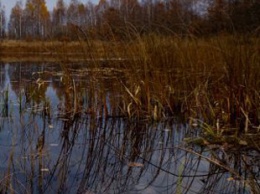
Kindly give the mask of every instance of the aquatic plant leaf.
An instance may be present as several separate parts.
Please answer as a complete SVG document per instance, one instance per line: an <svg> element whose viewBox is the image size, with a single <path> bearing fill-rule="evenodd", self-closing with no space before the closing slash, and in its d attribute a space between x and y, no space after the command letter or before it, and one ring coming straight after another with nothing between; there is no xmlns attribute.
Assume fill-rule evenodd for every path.
<svg viewBox="0 0 260 194"><path fill-rule="evenodd" d="M144 164L140 163L133 162L129 162L127 165L130 167L144 167Z"/></svg>
<svg viewBox="0 0 260 194"><path fill-rule="evenodd" d="M41 172L49 172L49 169L47 168L43 168L42 167Z"/></svg>
<svg viewBox="0 0 260 194"><path fill-rule="evenodd" d="M135 91L135 97L141 90L140 85L139 87L138 85Z"/></svg>
<svg viewBox="0 0 260 194"><path fill-rule="evenodd" d="M240 140L239 143L241 145L248 145L248 143L244 140Z"/></svg>
<svg viewBox="0 0 260 194"><path fill-rule="evenodd" d="M169 132L171 130L168 128L163 129L164 132Z"/></svg>
<svg viewBox="0 0 260 194"><path fill-rule="evenodd" d="M227 181L233 181L235 179L233 177L229 177L228 179L227 177Z"/></svg>
<svg viewBox="0 0 260 194"><path fill-rule="evenodd" d="M121 82L123 85L126 91L134 101L137 105L141 105L141 101L136 97L134 96L136 95L132 94L132 92ZM136 92L138 93L140 91L137 90Z"/></svg>
<svg viewBox="0 0 260 194"><path fill-rule="evenodd" d="M129 116L131 117L131 107L132 103L129 103L127 107L127 111Z"/></svg>
<svg viewBox="0 0 260 194"><path fill-rule="evenodd" d="M58 144L52 143L50 145L51 147L55 147L59 145Z"/></svg>

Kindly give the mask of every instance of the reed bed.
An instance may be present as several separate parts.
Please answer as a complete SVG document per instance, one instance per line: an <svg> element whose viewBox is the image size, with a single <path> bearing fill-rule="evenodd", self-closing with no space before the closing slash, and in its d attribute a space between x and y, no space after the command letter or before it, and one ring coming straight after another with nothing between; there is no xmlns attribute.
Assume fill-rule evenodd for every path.
<svg viewBox="0 0 260 194"><path fill-rule="evenodd" d="M180 116L187 120L190 118L193 120L201 120L211 126L213 131L222 131L226 129L235 128L237 134L250 131L259 133L260 115L260 49L259 38L251 36L241 35L232 35L200 38L192 37L162 36L154 34L143 36L136 34L127 40L122 41L114 40L107 42L97 41L86 38L78 41L77 45L81 47L80 52L82 52L88 67L88 75L95 80L99 79L98 77L106 73L107 77L116 75L116 90L120 91L120 97L117 96L110 100L114 101L115 107L110 108L115 111L117 115L124 115L136 119L145 119L157 121L171 117ZM65 49L56 49L56 54L63 56L62 61L69 61L67 57L71 50L66 47L62 47ZM101 105L107 111L105 96L103 95ZM99 90L105 90L107 86L101 84ZM105 113L113 117L114 113ZM77 74L82 74L87 73L78 71ZM66 71L67 76L71 71ZM69 87L74 88L73 84Z"/></svg>
<svg viewBox="0 0 260 194"><path fill-rule="evenodd" d="M84 112L100 115L107 117L124 116L137 120L144 119L155 121L159 121L173 117L180 117L186 121L190 121L192 125L201 124L217 136L224 133L231 134L251 133L258 134L260 129L260 49L259 38L245 35L233 35L198 38L194 37L162 36L155 34L143 36L135 34L126 40L119 41L115 39L108 42L88 39L86 35L77 42L66 42L32 43L43 50L49 50L54 55L59 56L63 74L63 82L65 89L67 86L68 99L71 99L71 107L74 116L80 109L82 100L78 99L82 91L78 89L75 80L77 76L89 76L89 82L87 88L91 95L95 96ZM86 70L78 70L73 72L67 67L67 63L72 63L73 59L69 58L72 52L78 52L86 63ZM118 94L107 96L107 88ZM14 43L5 44L11 48ZM19 44L26 46L23 42ZM106 78L111 77L112 81Z"/></svg>
<svg viewBox="0 0 260 194"><path fill-rule="evenodd" d="M102 117L114 117L123 116L134 120L161 121L174 117L178 117L191 124L200 126L204 131L205 138L213 143L221 143L226 142L228 138L221 140L222 136L232 137L230 141L242 145L252 144L254 148L259 149L258 139L260 127L260 49L259 38L250 36L233 35L200 38L192 37L167 37L154 34L144 37L137 35L126 41L111 40L110 42L98 42L88 39L80 40L79 44L87 66L85 70L80 69L72 71L64 62L70 63L67 57L71 51L66 49L62 50L56 49L56 54L63 56L61 62L62 66L64 87L68 89L68 99L71 99L71 108L74 116L84 106L81 99L77 99L83 91L77 89L77 83L73 81L78 77L88 77L87 92L94 98L89 99L87 106L83 111Z"/></svg>
<svg viewBox="0 0 260 194"><path fill-rule="evenodd" d="M235 135L236 137L243 133L252 133L256 135L249 136L253 142L258 142L257 138L259 133L260 115L260 54L259 39L252 37L231 36L223 37L214 37L201 39L193 38L171 38L152 35L144 38L138 38L132 42L126 50L129 55L128 58L134 59L130 66L125 67L130 69L127 82L123 84L129 97L123 99L128 106L127 112L129 116L136 116L145 115L154 120L159 120L170 116L179 115L197 120L201 120L204 126L213 133L216 139L224 133ZM249 137L244 137L246 143ZM240 137L238 142L242 143Z"/></svg>
<svg viewBox="0 0 260 194"><path fill-rule="evenodd" d="M104 51L102 56L105 62L106 67L120 68L121 73L125 76L117 78L117 82L120 83L117 89L122 92L119 99L114 99L114 101L121 101L116 106L122 114L134 119L146 119L156 121L178 116L188 120L196 121L201 121L207 125L207 130L211 130L213 134L217 135L225 133L229 133L238 135L250 132L250 133L259 134L260 114L260 49L259 38L253 37L238 36L234 35L202 38L190 37L183 38L179 37L167 37L152 34L148 36L142 37L137 35L129 41L121 42L111 41L111 48L108 43L100 44L96 47L91 46L92 50L98 49ZM85 49L87 58L92 58L94 62L97 55L92 55L88 52L89 46ZM95 61L93 67L100 68L100 61ZM111 60L108 62L111 57L118 60ZM119 66L118 59L122 60ZM93 45L90 40L88 45ZM258 138L255 134L254 138ZM114 46L118 43L119 46Z"/></svg>
<svg viewBox="0 0 260 194"><path fill-rule="evenodd" d="M230 190L246 189L259 194L258 171L259 139L258 118L254 119L253 115L249 114L252 108L259 108L258 93L250 94L249 100L255 99L250 107L242 106L245 102L231 89L241 85L230 85L225 61L222 54L209 49L224 44L216 39L203 40L170 38L151 36L134 40L120 49L115 49L105 56L103 61L95 60L95 55L88 55L93 59L85 62L85 68L64 60L56 72L57 66L36 66L32 75L28 67L20 65L12 69L10 80L18 79L23 83L21 91L20 82L13 82L0 94L2 110L8 102L7 114L2 113L1 127L6 125L5 131L11 129L13 142L9 149L10 155L6 161L7 169L1 179L0 192L30 193L36 190L42 193L50 191L65 192L86 192L90 191L105 192L109 188L123 189L145 178L148 185L163 185L171 192L180 193L192 189L197 180L204 192L217 191L224 187ZM241 94L252 91L258 91L259 83L236 76L236 84L242 84L241 80L246 80L248 85L252 90L242 90ZM227 112L231 106L231 98L237 97L233 101L238 108L234 124ZM45 95L50 83L59 102L55 102ZM12 100L11 90L20 94L15 112L10 108L17 102ZM176 117L182 117L185 123L188 119L191 125L176 124ZM197 146L183 144L183 139L188 142L208 146L202 149ZM208 64L206 59L213 56L220 64ZM123 57L123 53L129 60L106 60L112 55L116 58ZM250 76L259 76L257 63L254 71L250 71ZM202 165L209 163L208 170L198 168L202 161ZM17 119L20 125L9 121ZM161 182L160 173L166 181ZM260 60L256 54L254 61ZM192 56L191 52L201 56ZM21 145L15 147L17 141ZM7 146L1 146L4 151ZM148 178L143 174L148 172Z"/></svg>
<svg viewBox="0 0 260 194"><path fill-rule="evenodd" d="M138 38L124 48L127 58L132 59L129 64L127 62L124 69L129 69L126 83L122 83L129 97L125 99L126 104L135 104L140 110L140 114L151 116L157 112L157 117L160 118L164 117L168 114L179 113L179 112L186 113L191 117L201 118L215 124L217 119L234 124L239 119L250 117L249 121L258 125L259 117L259 104L260 74L259 70L260 66L260 49L258 39L245 40L240 37L220 37L206 39L186 38L185 39L153 36L142 38Z"/></svg>

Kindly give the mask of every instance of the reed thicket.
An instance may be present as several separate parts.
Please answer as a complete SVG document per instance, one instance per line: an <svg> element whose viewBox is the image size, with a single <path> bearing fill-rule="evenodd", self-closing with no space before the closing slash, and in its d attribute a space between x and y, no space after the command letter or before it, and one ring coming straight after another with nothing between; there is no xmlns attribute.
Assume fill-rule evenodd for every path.
<svg viewBox="0 0 260 194"><path fill-rule="evenodd" d="M198 119L218 129L234 127L242 131L247 131L251 129L259 130L260 118L260 46L258 37L245 35L223 35L200 38L193 37L163 36L155 34L143 36L136 34L131 34L131 38L121 41L115 39L110 41L94 41L86 35L78 43L79 52L83 54L87 64L87 70L78 70L76 74L86 74L90 82L88 89L91 94L101 95L101 100L96 106L89 104L87 112L89 112L113 116L124 115L136 119L144 118L156 121L179 115L183 118L193 118ZM65 42L62 48L56 49L57 55L64 56L63 61L71 62L66 55L71 53ZM107 83L99 76L115 77L117 83ZM107 87L113 87L107 97ZM71 83L70 88L76 89L75 83ZM81 104L74 100L74 106ZM70 70L66 70L65 75L70 74ZM74 92L74 97L80 90ZM95 85L99 82L98 89ZM74 112L79 108L74 107ZM116 95L112 93L121 93Z"/></svg>
<svg viewBox="0 0 260 194"><path fill-rule="evenodd" d="M116 49L107 51L113 53L114 57L122 58L126 59L123 66L125 70L126 78L119 80L125 91L124 96L122 99L124 107L121 109L131 117L148 117L156 120L180 114L190 117L202 119L211 124L220 124L244 127L258 127L260 118L260 48L259 39L254 37L230 36L224 36L205 38L193 38L163 37L156 35L152 35L144 37L138 36L131 41L124 44L120 43L120 47L111 47Z"/></svg>

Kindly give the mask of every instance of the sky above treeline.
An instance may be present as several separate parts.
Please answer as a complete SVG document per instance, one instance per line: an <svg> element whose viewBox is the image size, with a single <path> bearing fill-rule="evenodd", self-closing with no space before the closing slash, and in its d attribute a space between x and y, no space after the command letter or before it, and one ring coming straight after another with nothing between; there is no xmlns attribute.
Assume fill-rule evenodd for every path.
<svg viewBox="0 0 260 194"><path fill-rule="evenodd" d="M16 4L17 0L0 0L1 4L5 7L6 15L9 18L11 10L14 6ZM51 10L52 12L53 7L56 5L57 1L58 0L45 0L48 8L50 12ZM79 2L85 3L90 2L88 1L95 3L95 4L99 1L97 0L79 0ZM67 3L68 5L70 1L71 0L65 0L63 1ZM26 1L27 0L22 0L23 4L24 5Z"/></svg>

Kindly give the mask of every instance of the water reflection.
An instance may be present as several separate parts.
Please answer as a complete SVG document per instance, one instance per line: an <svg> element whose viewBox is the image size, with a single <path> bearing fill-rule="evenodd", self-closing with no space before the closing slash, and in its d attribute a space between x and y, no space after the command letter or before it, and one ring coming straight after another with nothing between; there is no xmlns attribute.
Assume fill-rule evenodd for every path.
<svg viewBox="0 0 260 194"><path fill-rule="evenodd" d="M120 115L119 106L121 93L116 76L108 76L98 71L99 76L95 76L86 69L82 69L83 74L79 74L80 65L70 67L72 73L68 76L64 71L64 67L53 64L21 64L2 64L0 70L1 78L0 117L0 192L15 193L109 193L147 194L166 193L257 193L259 189L259 175L260 157L257 151L238 150L222 147L202 148L186 144L182 140L186 137L196 136L196 130L181 122L176 119L170 119L164 122L154 123L143 120L130 120ZM109 115L118 115L113 117Z"/></svg>

